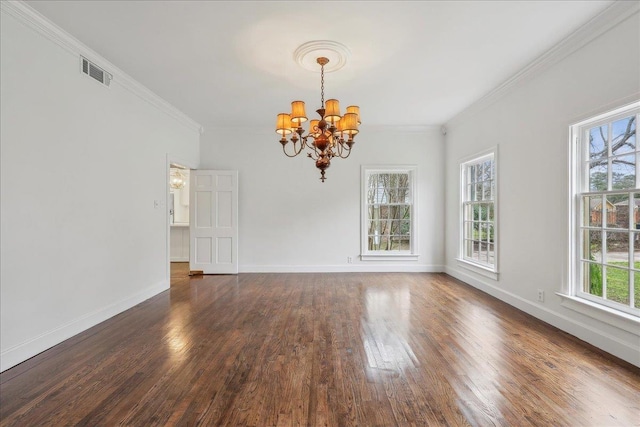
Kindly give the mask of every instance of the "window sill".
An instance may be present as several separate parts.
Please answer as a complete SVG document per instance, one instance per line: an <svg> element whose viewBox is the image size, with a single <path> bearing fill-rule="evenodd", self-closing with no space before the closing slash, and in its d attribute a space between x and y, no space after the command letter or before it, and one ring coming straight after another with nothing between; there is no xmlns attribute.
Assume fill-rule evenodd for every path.
<svg viewBox="0 0 640 427"><path fill-rule="evenodd" d="M420 255L414 254L364 254L360 255L361 261L379 261L383 260L388 261L417 261Z"/></svg>
<svg viewBox="0 0 640 427"><path fill-rule="evenodd" d="M482 276L486 277L495 281L499 281L499 273L493 269L476 264L470 262L460 258L456 258L459 266Z"/></svg>
<svg viewBox="0 0 640 427"><path fill-rule="evenodd" d="M562 298L561 305L564 307L590 317L638 336L640 336L640 318L584 299L573 296L560 293L555 293Z"/></svg>

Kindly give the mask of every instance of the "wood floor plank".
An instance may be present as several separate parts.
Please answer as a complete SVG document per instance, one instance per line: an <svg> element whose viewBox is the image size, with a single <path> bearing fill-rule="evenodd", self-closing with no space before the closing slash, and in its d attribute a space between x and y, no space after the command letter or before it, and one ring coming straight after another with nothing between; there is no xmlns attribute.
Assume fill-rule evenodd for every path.
<svg viewBox="0 0 640 427"><path fill-rule="evenodd" d="M0 374L0 426L70 425L103 426L121 425L296 426L432 426L444 425L499 426L579 425L628 426L640 423L640 370L462 283L443 274L409 273L243 274L236 276L188 276L188 264L173 264L171 289L9 370Z"/></svg>

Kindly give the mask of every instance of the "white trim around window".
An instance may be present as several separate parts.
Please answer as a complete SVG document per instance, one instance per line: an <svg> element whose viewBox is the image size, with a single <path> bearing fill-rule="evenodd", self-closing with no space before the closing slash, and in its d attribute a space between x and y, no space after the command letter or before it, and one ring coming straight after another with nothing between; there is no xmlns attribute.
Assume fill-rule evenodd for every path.
<svg viewBox="0 0 640 427"><path fill-rule="evenodd" d="M362 165L361 170L361 259L365 261L385 260L402 261L418 261L417 246L417 191L416 187L417 165Z"/></svg>
<svg viewBox="0 0 640 427"><path fill-rule="evenodd" d="M482 152L465 158L460 161L460 187L459 236L458 261L460 266L494 280L498 280L498 179L497 145Z"/></svg>

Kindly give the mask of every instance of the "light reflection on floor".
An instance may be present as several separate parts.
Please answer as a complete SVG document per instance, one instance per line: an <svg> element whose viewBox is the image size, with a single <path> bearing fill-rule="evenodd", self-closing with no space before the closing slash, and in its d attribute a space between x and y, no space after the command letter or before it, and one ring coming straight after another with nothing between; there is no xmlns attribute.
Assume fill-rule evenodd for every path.
<svg viewBox="0 0 640 427"><path fill-rule="evenodd" d="M400 288L367 288L365 295L365 314L361 319L361 326L363 337L363 344L369 367L373 369L399 374L407 367L416 367L419 363L408 341L411 325L410 319L411 309L411 294L407 286Z"/></svg>

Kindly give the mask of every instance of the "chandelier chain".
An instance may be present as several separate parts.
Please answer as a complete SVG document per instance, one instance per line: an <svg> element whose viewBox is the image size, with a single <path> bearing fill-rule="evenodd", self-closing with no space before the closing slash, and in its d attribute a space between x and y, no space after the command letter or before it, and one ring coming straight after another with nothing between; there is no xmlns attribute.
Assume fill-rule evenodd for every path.
<svg viewBox="0 0 640 427"><path fill-rule="evenodd" d="M321 108L324 108L324 65L321 65Z"/></svg>

